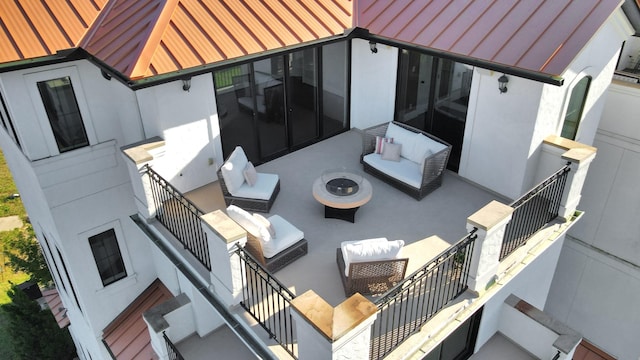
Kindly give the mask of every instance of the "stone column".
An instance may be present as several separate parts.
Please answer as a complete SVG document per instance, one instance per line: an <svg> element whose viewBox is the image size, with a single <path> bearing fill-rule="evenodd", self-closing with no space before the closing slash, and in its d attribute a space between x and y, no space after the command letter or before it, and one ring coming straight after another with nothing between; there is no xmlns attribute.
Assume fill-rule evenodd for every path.
<svg viewBox="0 0 640 360"><path fill-rule="evenodd" d="M296 324L298 347L298 358L312 360L369 359L371 327L377 316L377 306L358 293L347 299L341 304L334 308L311 290L310 290L292 300L292 315Z"/></svg>
<svg viewBox="0 0 640 360"><path fill-rule="evenodd" d="M499 265L499 258L506 226L510 220L514 209L509 206L495 201L493 201L467 218L467 228L470 232L473 228L477 228L476 237L469 272L468 283L469 289L479 295L494 283L497 273Z"/></svg>
<svg viewBox="0 0 640 360"><path fill-rule="evenodd" d="M149 165L153 162L154 158L149 152L150 150L164 146L164 141L158 138L154 138L144 143L130 145L121 149L131 181L133 189L135 203L139 214L147 221L155 217L156 210L152 195L148 176L144 174L144 169L145 165Z"/></svg>
<svg viewBox="0 0 640 360"><path fill-rule="evenodd" d="M566 219L571 218L574 214L581 197L581 193L590 163L594 160L597 152L597 148L553 135L545 138L543 145L557 150L551 152L560 156L562 163L570 162L571 169L568 175L558 215Z"/></svg>
<svg viewBox="0 0 640 360"><path fill-rule="evenodd" d="M242 293L242 274L241 265L239 257L235 252L237 245L244 246L247 240L247 233L243 228L230 218L221 210L217 210L206 214L201 217L203 230L207 235L210 259L212 268L210 274L211 283L217 295L229 306L240 304Z"/></svg>
<svg viewBox="0 0 640 360"><path fill-rule="evenodd" d="M589 166L595 157L597 151L583 148L576 148L570 150L563 154L562 158L570 162L570 166L571 170L568 174L564 190L558 215L565 219L569 219L574 215L581 198L581 193L588 171Z"/></svg>

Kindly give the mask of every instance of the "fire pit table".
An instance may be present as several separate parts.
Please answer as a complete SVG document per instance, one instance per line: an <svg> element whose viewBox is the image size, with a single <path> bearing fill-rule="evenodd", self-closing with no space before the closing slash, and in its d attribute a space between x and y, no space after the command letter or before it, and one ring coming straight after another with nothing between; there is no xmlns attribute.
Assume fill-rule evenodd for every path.
<svg viewBox="0 0 640 360"><path fill-rule="evenodd" d="M344 169L334 169L325 171L319 178L314 181L312 189L314 198L320 203L325 206L325 218L331 218L344 220L354 223L356 211L370 200L372 196L372 188L370 182L356 171Z"/></svg>

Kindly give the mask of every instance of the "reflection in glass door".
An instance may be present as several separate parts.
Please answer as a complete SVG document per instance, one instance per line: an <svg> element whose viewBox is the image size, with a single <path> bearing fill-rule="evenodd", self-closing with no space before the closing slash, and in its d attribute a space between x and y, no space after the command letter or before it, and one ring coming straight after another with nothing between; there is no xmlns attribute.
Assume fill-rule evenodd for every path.
<svg viewBox="0 0 640 360"><path fill-rule="evenodd" d="M325 45L320 48L305 49L215 71L214 79L224 159L228 156L236 146L242 146L249 159L256 165L260 164L348 129L349 97L349 42L343 41Z"/></svg>
<svg viewBox="0 0 640 360"><path fill-rule="evenodd" d="M291 146L294 148L309 143L318 138L319 130L317 118L317 81L316 50L312 48L291 53L286 56L288 68L287 81L288 105L289 119L291 135Z"/></svg>
<svg viewBox="0 0 640 360"><path fill-rule="evenodd" d="M255 113L261 158L271 158L282 152L286 152L288 147L284 92L283 73L283 57L274 57L255 62L253 66L253 70L255 80L254 91L256 95L257 111Z"/></svg>
<svg viewBox="0 0 640 360"><path fill-rule="evenodd" d="M399 69L395 119L430 133L451 144L453 148L447 166L450 170L458 171L463 140L473 70L470 66L450 60L442 59L408 50L402 50L399 61Z"/></svg>

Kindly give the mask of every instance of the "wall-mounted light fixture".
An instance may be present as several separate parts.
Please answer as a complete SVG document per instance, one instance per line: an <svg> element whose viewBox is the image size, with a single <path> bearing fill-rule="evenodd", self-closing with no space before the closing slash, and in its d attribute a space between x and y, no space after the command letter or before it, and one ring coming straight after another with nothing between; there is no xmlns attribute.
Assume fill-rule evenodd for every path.
<svg viewBox="0 0 640 360"><path fill-rule="evenodd" d="M374 54L378 52L378 51L376 42L372 41L369 42L371 53Z"/></svg>
<svg viewBox="0 0 640 360"><path fill-rule="evenodd" d="M104 70L101 69L101 75L107 80L111 80L112 76L112 75L108 73Z"/></svg>
<svg viewBox="0 0 640 360"><path fill-rule="evenodd" d="M507 89L507 84L509 80L507 76L504 74L498 78L499 86L499 90L501 94L507 92L508 88Z"/></svg>
<svg viewBox="0 0 640 360"><path fill-rule="evenodd" d="M188 92L190 90L191 84L191 78L184 78L186 79L182 79L183 86L182 87L183 90Z"/></svg>

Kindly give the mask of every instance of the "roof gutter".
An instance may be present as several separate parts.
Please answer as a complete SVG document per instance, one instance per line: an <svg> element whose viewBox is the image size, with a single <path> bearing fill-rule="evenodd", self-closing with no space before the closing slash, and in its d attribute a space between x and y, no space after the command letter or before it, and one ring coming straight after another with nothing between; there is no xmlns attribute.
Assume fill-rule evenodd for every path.
<svg viewBox="0 0 640 360"><path fill-rule="evenodd" d="M478 67L524 78L557 86L562 86L565 79L560 76L542 73L511 66L501 64L466 56L426 47L422 47L414 44L403 42L369 34L367 30L363 29L364 31L360 32L362 38L379 43L432 55L451 60Z"/></svg>

